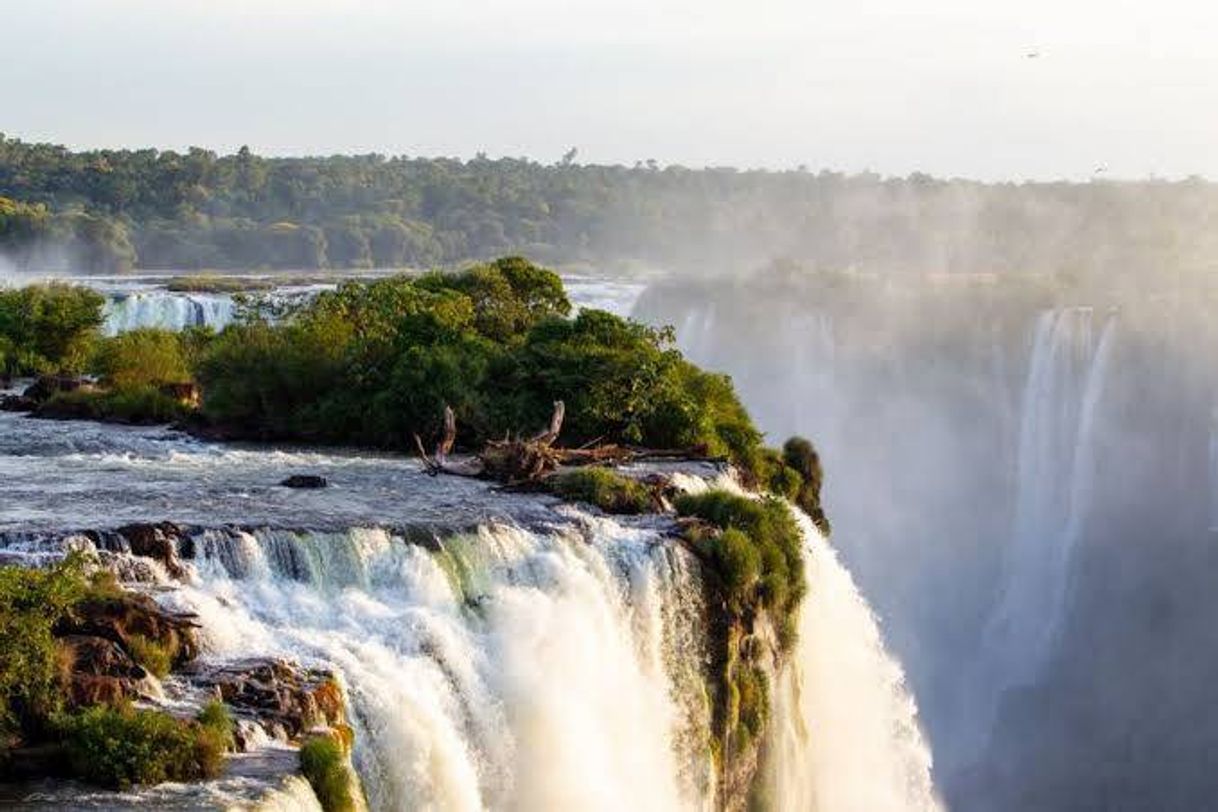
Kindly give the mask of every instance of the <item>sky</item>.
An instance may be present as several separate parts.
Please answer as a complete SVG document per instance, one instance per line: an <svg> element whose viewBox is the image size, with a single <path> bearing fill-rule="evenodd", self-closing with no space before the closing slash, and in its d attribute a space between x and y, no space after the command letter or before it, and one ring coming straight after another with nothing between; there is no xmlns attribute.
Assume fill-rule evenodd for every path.
<svg viewBox="0 0 1218 812"><path fill-rule="evenodd" d="M1218 176L1218 5L1212 2L1093 0L613 0L0 0L0 133L75 147L250 148L267 155L368 153L471 157L480 152L553 162L574 146L579 163L634 163L643 159L688 166L864 171L1002 180Z"/></svg>

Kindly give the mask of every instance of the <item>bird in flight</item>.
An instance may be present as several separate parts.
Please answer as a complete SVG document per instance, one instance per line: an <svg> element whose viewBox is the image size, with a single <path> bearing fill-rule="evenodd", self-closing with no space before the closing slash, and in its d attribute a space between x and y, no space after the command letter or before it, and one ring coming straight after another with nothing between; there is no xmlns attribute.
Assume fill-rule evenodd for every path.
<svg viewBox="0 0 1218 812"><path fill-rule="evenodd" d="M1028 52L1025 56L1026 59L1038 59L1040 56L1040 52L1036 51L1031 51L1033 52Z"/></svg>

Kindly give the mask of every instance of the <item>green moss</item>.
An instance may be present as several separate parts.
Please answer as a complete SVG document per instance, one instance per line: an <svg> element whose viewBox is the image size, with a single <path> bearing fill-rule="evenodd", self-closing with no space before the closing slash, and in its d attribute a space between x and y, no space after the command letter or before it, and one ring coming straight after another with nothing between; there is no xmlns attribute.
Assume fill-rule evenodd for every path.
<svg viewBox="0 0 1218 812"><path fill-rule="evenodd" d="M563 472L549 479L548 484L554 493L568 500L591 504L608 513L619 514L640 514L652 509L651 491L644 485L636 480L606 468L588 467Z"/></svg>
<svg viewBox="0 0 1218 812"><path fill-rule="evenodd" d="M176 718L164 712L125 707L94 706L61 721L61 733L68 750L70 764L74 775L107 788L120 789L169 781L187 781L215 777L220 773L231 732L224 736L213 711L206 722Z"/></svg>
<svg viewBox="0 0 1218 812"><path fill-rule="evenodd" d="M305 742L299 752L301 771L312 787L324 812L352 812L356 807L352 791L353 782L346 755L341 744L333 738L326 736L316 736Z"/></svg>

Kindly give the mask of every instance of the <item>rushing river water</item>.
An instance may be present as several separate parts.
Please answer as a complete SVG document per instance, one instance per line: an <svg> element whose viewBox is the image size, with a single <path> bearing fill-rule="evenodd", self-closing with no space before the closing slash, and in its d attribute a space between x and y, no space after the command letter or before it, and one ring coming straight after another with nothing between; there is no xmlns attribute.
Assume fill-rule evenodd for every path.
<svg viewBox="0 0 1218 812"><path fill-rule="evenodd" d="M137 521L172 521L188 526L193 552L184 583L171 580L155 565L140 570L143 583L163 604L199 615L205 663L224 663L255 655L282 657L335 670L346 689L356 738L354 761L372 810L515 810L711 809L716 792L706 746L710 713L701 674L705 616L698 560L672 540L670 518L613 519L545 497L506 494L475 480L426 476L414 460L386 455L243 447L201 442L170 430L37 420L0 413L0 558L28 564L85 540L75 531L102 530ZM803 639L776 696L774 790L780 809L854 812L865 808L936 810L930 759L900 667L885 651L875 618L826 543L805 520L811 600L801 628ZM223 781L122 796L70 786L38 786L6 797L23 808L217 808L259 795L282 809L309 808L310 797L278 774L259 773L243 755ZM296 491L277 484L291 473L322 474L331 484L323 490ZM692 488L722 477L713 467L693 468L681 477Z"/></svg>

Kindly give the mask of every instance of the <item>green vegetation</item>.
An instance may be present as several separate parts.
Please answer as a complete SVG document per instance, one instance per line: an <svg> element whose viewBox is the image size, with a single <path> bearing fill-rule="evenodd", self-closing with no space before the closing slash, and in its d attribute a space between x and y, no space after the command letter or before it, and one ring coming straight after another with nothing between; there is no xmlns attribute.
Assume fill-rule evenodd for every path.
<svg viewBox="0 0 1218 812"><path fill-rule="evenodd" d="M98 705L66 718L62 723L62 734L67 747L73 772L80 777L108 788L123 789L136 785L175 781L199 780L219 775L225 752L232 742L231 721L225 712L208 707L198 720L182 720L160 711L136 709L127 704L116 707Z"/></svg>
<svg viewBox="0 0 1218 812"><path fill-rule="evenodd" d="M55 393L39 410L40 415L68 419L94 420L137 425L158 425L176 422L189 416L191 412L172 396L151 387L139 387L125 390L82 390Z"/></svg>
<svg viewBox="0 0 1218 812"><path fill-rule="evenodd" d="M548 165L521 159L432 159L377 155L263 159L244 148L229 156L195 148L182 152L149 149L74 151L0 137L0 246L18 259L98 271L128 267L213 269L258 268L307 269L452 265L510 253L526 253L545 262L706 270L773 245L813 267L885 274L1045 274L1066 278L1167 280L1183 269L1208 278L1213 258L1212 227L1218 216L1218 186L1199 179L1179 181L987 184L914 175L904 178L803 171L692 170L677 166L581 166L569 160Z"/></svg>
<svg viewBox="0 0 1218 812"><path fill-rule="evenodd" d="M708 569L716 575L728 614L728 627L716 660L718 664L720 700L716 705L716 729L742 747L754 742L763 731L769 715L770 693L766 672L758 665L756 648L742 644L763 611L770 619L777 634L780 655L790 650L795 642L798 611L807 587L804 574L801 532L785 502L773 497L754 499L720 490L680 496L675 507L681 515L700 519L712 526L711 533L693 527L689 537Z"/></svg>
<svg viewBox="0 0 1218 812"><path fill-rule="evenodd" d="M267 279L224 275L223 274L197 274L175 277L166 283L167 290L174 292L231 294L273 290L275 283Z"/></svg>
<svg viewBox="0 0 1218 812"><path fill-rule="evenodd" d="M676 506L680 515L700 518L724 531L699 542L724 585L729 605L741 616L762 607L771 613L784 642L793 642L793 623L787 620L794 615L806 591L802 554L802 537L788 507L782 502L774 498L752 499L720 490L713 490L700 494L687 494L678 498Z"/></svg>
<svg viewBox="0 0 1218 812"><path fill-rule="evenodd" d="M86 575L83 556L73 555L47 569L0 566L0 650L6 654L0 658L0 765L12 747L61 743L68 753L68 765L73 775L113 789L168 780L191 780L219 775L225 752L234 748L232 721L225 707L216 701L205 707L196 720L180 719L159 711L134 709L128 702L73 707L71 648L57 637L83 616L93 616L91 607L105 606L121 598L123 593L109 573ZM178 651L139 635L129 635L124 648L136 661L163 677Z"/></svg>
<svg viewBox="0 0 1218 812"><path fill-rule="evenodd" d="M347 283L273 324L257 319L228 328L204 351L196 371L204 392L204 417L241 435L408 449L416 432L424 436L437 432L445 403L454 407L464 446L474 447L506 433L547 424L554 399L567 401L563 440L572 445L597 440L670 448L701 446L705 452L748 462L762 441L726 377L699 371L673 348L671 331L657 330L599 311L583 311L573 319L559 277L520 258L505 258L461 272Z"/></svg>
<svg viewBox="0 0 1218 812"><path fill-rule="evenodd" d="M636 480L606 468L596 467L585 467L559 473L548 480L549 487L559 496L570 501L584 502L595 506L608 513L617 514L639 514L651 510L653 502L649 488Z"/></svg>
<svg viewBox="0 0 1218 812"><path fill-rule="evenodd" d="M344 747L338 740L329 736L316 736L304 742L299 751L301 771L313 788L324 812L353 812L356 808L353 793L353 782Z"/></svg>
<svg viewBox="0 0 1218 812"><path fill-rule="evenodd" d="M92 368L100 377L103 384L109 388L125 390L191 381L192 376L187 364L186 353L181 337L172 331L144 328L126 332L101 342L93 360Z"/></svg>
<svg viewBox="0 0 1218 812"><path fill-rule="evenodd" d="M14 737L38 737L46 733L54 716L62 710L64 701L62 686L63 654L53 634L55 626L70 615L75 607L88 594L89 586L80 558L71 558L49 569L36 570L13 566L0 567L0 650L6 655L0 658L0 735L7 739Z"/></svg>
<svg viewBox="0 0 1218 812"><path fill-rule="evenodd" d="M50 284L0 291L0 373L12 376L62 372L71 373L82 371L91 355L103 320L101 310L105 300L98 294L82 287L59 284Z"/></svg>
<svg viewBox="0 0 1218 812"><path fill-rule="evenodd" d="M157 677L162 678L168 675L172 667L177 652L170 646L148 638L143 635L133 634L125 641L127 650L135 661Z"/></svg>

